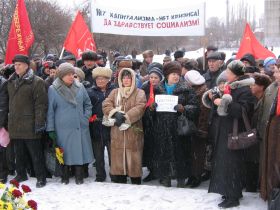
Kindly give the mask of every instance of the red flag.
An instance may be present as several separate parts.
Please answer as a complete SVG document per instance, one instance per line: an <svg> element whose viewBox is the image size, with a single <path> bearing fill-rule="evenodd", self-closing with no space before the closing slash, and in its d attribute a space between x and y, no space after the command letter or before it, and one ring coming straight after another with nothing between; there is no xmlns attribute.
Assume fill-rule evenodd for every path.
<svg viewBox="0 0 280 210"><path fill-rule="evenodd" d="M16 54L21 54L28 55L28 51L31 45L33 44L34 40L34 35L32 31L31 25L29 20L28 15L24 1L25 0L18 0L13 17L10 30L9 35L7 42L7 47L5 59L5 64L11 64L13 59Z"/></svg>
<svg viewBox="0 0 280 210"><path fill-rule="evenodd" d="M259 41L257 40L250 27L248 23L247 22L245 29L245 30L240 46L239 50L236 56L237 59L239 59L247 53L254 55L255 59L264 59L268 57L275 57L274 53L273 53L261 45Z"/></svg>
<svg viewBox="0 0 280 210"><path fill-rule="evenodd" d="M150 94L149 99L146 105L146 108L150 106L150 105L154 103L155 100L154 91L153 85L150 83Z"/></svg>
<svg viewBox="0 0 280 210"><path fill-rule="evenodd" d="M78 58L80 58L82 53L87 50L96 51L96 47L95 42L89 29L80 12L78 12L67 35L66 39L64 43L64 48L68 51L72 53Z"/></svg>

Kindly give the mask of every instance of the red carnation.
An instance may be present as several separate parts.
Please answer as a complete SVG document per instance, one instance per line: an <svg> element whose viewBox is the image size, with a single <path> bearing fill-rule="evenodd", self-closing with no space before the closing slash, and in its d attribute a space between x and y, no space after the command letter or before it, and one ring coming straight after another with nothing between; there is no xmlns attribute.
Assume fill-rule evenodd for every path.
<svg viewBox="0 0 280 210"><path fill-rule="evenodd" d="M32 191L31 190L30 187L26 185L22 185L21 187L24 193L28 193Z"/></svg>
<svg viewBox="0 0 280 210"><path fill-rule="evenodd" d="M28 202L28 206L34 210L37 210L37 203L33 200L29 200Z"/></svg>
<svg viewBox="0 0 280 210"><path fill-rule="evenodd" d="M12 195L16 198L18 198L22 196L22 192L16 189L12 191Z"/></svg>
<svg viewBox="0 0 280 210"><path fill-rule="evenodd" d="M95 115L97 114L93 115L89 118L89 122L93 123L91 122L93 122L97 119L97 115Z"/></svg>
<svg viewBox="0 0 280 210"><path fill-rule="evenodd" d="M13 179L10 181L10 185L11 183L14 187L19 188L19 183L14 179Z"/></svg>

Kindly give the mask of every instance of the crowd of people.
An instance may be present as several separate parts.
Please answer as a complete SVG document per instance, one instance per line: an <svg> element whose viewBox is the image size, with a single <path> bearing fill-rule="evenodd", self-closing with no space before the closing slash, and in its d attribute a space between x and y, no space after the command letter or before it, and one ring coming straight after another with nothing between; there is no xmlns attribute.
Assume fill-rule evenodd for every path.
<svg viewBox="0 0 280 210"><path fill-rule="evenodd" d="M259 192L264 201L268 199L273 189L280 186L280 90L280 62L271 56L263 60L256 60L252 54L246 54L240 59L236 59L234 54L229 59L214 46L208 46L204 56L197 59L185 58L184 50L177 50L172 56L169 51L161 63L153 62L154 51L148 50L143 52L143 61L115 52L108 66L106 53L84 52L80 61L70 54L60 59L51 53L42 59L36 56L31 59L24 55L16 55L11 65L0 65L0 128L4 128L9 132L10 142L7 147L0 146L0 182L6 183L9 175L16 175L13 179L19 182L27 181L29 175L37 178L36 187L40 188L46 185L46 178L52 178L46 169L44 151L47 143L55 144L64 150L61 181L62 184L68 184L73 175L77 184L82 184L89 175L89 167L96 167L96 182L104 182L109 175L113 183L125 183L130 182L137 185L157 179L162 186L171 187L171 180L175 179L179 188L196 188L203 182L210 179L209 192L219 193L222 197L219 207L226 208L238 206L244 189L248 192ZM257 129L257 142L248 148L233 150L228 145L228 138L233 132L234 122L238 122L238 132L246 131L247 127L243 121L244 112L248 117L251 127ZM153 100L155 95L165 95L178 96L178 103L174 108L174 112L157 112L158 104ZM188 132L181 133L178 121L187 120ZM111 174L106 174L104 153L107 149ZM149 175L142 178L142 167L148 167Z"/></svg>

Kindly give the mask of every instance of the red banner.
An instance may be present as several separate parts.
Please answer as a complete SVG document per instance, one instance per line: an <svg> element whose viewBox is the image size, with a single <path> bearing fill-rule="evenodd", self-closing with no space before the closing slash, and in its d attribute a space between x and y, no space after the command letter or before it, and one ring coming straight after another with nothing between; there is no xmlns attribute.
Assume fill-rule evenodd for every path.
<svg viewBox="0 0 280 210"><path fill-rule="evenodd" d="M245 30L240 46L239 50L236 56L237 59L239 59L246 54L249 53L253 55L254 55L255 59L265 59L268 57L275 57L274 53L273 53L261 45L253 33L248 23L247 22Z"/></svg>
<svg viewBox="0 0 280 210"><path fill-rule="evenodd" d="M19 54L28 55L28 51L34 41L34 35L32 31L31 25L29 20L28 15L24 1L25 0L18 0L13 17L11 26L8 39L7 42L7 47L5 59L5 64L11 64L13 59L16 54Z"/></svg>
<svg viewBox="0 0 280 210"><path fill-rule="evenodd" d="M96 51L96 47L95 42L89 29L80 12L78 12L67 35L66 39L64 43L64 48L68 51L74 54L77 58L81 58L81 54L87 50Z"/></svg>

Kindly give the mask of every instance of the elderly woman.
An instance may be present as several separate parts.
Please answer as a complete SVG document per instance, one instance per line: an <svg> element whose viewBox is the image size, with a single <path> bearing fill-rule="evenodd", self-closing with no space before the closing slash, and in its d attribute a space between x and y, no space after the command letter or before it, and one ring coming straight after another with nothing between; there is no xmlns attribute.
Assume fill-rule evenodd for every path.
<svg viewBox="0 0 280 210"><path fill-rule="evenodd" d="M52 86L50 86L48 94L49 99L49 103L47 119L47 130L51 138L56 140L57 145L64 150L64 162L63 173L61 182L64 184L69 184L69 166L75 166L75 178L76 184L83 184L83 165L93 162L93 154L89 129L89 121L92 111L92 106L88 95L83 85L74 80L75 69L70 63L62 63L59 67L56 80L54 81Z"/></svg>
<svg viewBox="0 0 280 210"><path fill-rule="evenodd" d="M108 68L102 67L98 67L93 70L92 74L94 81L93 86L87 89L91 102L93 106L92 111L92 115L93 117L90 123L90 128L93 148L96 161L96 182L104 182L106 179L105 163L104 158L104 151L106 146L108 155L110 161L110 128L102 125L103 112L102 111L102 103L108 96L115 87L113 83L112 84L110 80L112 76L112 70Z"/></svg>
<svg viewBox="0 0 280 210"><path fill-rule="evenodd" d="M146 107L145 113L143 117L143 121L144 141L143 162L143 166L146 166L149 170L150 172L148 176L143 179L144 183L152 180L156 178L155 177L153 171L152 163L154 150L154 120L155 116L154 112L151 111L150 107ZM156 89L156 88L164 78L162 71L162 70L155 66L149 70L149 81L145 82L141 88L145 91L146 97L149 101L151 88Z"/></svg>
<svg viewBox="0 0 280 210"><path fill-rule="evenodd" d="M158 94L178 96L178 103L174 108L174 112L156 112L156 116L154 134L154 148L153 167L155 174L160 180L160 181L163 186L170 187L172 178L177 178L177 187L183 188L185 185L185 179L189 177L191 164L190 142L190 138L185 136L179 136L177 130L177 122L180 115L183 115L187 118L192 121L197 114L199 106L194 90L190 87L186 85L185 81L180 80L182 69L180 63L175 61L167 64L163 67L163 72L165 80L161 82L158 88Z"/></svg>
<svg viewBox="0 0 280 210"><path fill-rule="evenodd" d="M223 197L224 201L217 205L221 208L231 208L239 205L239 200L242 196L242 190L244 185L245 173L244 166L245 168L245 162L244 158L245 152L244 150L230 150L227 145L228 143L228 135L233 132L233 123L234 119L238 119L239 127L238 132L242 132L245 131L245 126L242 117L242 110L245 110L248 116L251 117L253 113L255 99L250 90L250 85L254 84L254 79L244 74L246 70L243 62L235 60L228 64L226 72L227 82L222 98L212 99L216 107L217 105L217 113L218 123L216 136L213 154L212 171L209 188L209 192L220 193Z"/></svg>
<svg viewBox="0 0 280 210"><path fill-rule="evenodd" d="M124 68L119 72L118 81L119 88L112 91L103 103L103 112L106 118L115 118L115 124L111 129L111 168L110 172L112 181L118 183L127 183L127 176L130 176L132 184L141 184L142 168L143 137L142 124L141 119L145 111L146 99L144 91L136 88L136 78L135 73L132 69Z"/></svg>

